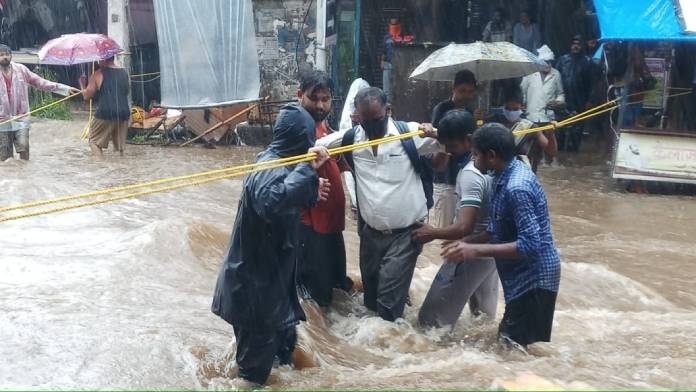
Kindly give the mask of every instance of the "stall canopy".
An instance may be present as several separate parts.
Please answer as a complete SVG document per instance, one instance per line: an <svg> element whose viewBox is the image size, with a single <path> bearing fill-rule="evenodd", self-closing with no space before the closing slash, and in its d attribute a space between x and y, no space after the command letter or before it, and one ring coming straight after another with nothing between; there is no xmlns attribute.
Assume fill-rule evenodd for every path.
<svg viewBox="0 0 696 392"><path fill-rule="evenodd" d="M696 25L692 19L694 18L693 6L683 7L684 12L679 12L679 1L671 0L595 0L594 2L600 26L602 40L651 40L674 41L691 41L696 42L696 35L690 34L688 28L685 32L684 26ZM695 0L682 0L682 4L690 4ZM680 14L684 19L680 21Z"/></svg>

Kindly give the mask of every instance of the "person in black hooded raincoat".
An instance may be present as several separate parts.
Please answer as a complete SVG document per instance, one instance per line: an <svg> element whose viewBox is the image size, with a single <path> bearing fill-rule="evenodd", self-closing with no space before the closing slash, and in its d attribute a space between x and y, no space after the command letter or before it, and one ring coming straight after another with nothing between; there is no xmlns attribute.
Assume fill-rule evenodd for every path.
<svg viewBox="0 0 696 392"><path fill-rule="evenodd" d="M311 147L315 144L315 122L307 111L297 105L289 105L282 108L273 129L273 141L257 158L256 163L314 152L318 156L313 162L261 171L249 175L245 180L229 248L219 274L211 310L233 326L237 344L236 361L239 368L238 377L260 386L266 382L276 357L282 365L290 363L296 340L295 325L306 318L300 306L296 289L296 257L300 219L300 209L314 206L318 200L325 198L329 187L328 180L318 178L316 171L328 158L328 151L324 148Z"/></svg>

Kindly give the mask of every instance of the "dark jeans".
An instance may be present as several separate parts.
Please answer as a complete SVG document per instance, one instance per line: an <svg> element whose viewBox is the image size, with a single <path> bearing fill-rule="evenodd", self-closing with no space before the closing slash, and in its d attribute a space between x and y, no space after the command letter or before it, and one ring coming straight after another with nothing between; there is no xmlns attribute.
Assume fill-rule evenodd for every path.
<svg viewBox="0 0 696 392"><path fill-rule="evenodd" d="M557 293L555 292L543 289L533 289L506 303L505 312L499 326L499 334L510 339L523 346L537 342L546 342L550 341Z"/></svg>
<svg viewBox="0 0 696 392"><path fill-rule="evenodd" d="M297 341L296 328L293 324L293 326L274 332L266 332L247 328L233 327L236 338L237 351L236 352L236 360L239 370L238 376L248 381L262 385L266 382L273 366L276 357L281 365L291 364L292 356Z"/></svg>
<svg viewBox="0 0 696 392"><path fill-rule="evenodd" d="M417 259L423 247L412 241L411 236L413 228L403 229L393 233L386 233L375 230L364 224L361 232L360 255L360 267L363 284L365 306L369 309L375 311L385 320L393 321L402 316L406 302Z"/></svg>

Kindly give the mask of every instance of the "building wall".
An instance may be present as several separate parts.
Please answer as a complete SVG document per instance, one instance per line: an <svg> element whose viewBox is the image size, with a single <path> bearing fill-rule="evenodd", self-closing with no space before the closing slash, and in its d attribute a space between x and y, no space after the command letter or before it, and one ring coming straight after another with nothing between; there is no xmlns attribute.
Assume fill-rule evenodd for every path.
<svg viewBox="0 0 696 392"><path fill-rule="evenodd" d="M253 9L262 86L260 96L270 96L272 100L288 100L296 97L299 71L312 67L315 62L316 22L316 13L315 2L310 0L253 0Z"/></svg>

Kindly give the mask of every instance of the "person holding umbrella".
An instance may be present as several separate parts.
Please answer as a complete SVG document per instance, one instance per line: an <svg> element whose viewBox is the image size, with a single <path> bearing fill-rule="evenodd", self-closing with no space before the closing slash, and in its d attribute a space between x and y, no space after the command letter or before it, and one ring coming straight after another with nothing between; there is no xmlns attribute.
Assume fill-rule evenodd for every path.
<svg viewBox="0 0 696 392"><path fill-rule="evenodd" d="M25 115L29 112L28 85L40 90L56 93L66 96L72 93L79 93L77 89L66 85L49 81L32 72L24 65L12 62L12 50L6 45L0 43L0 69L4 82L0 89L0 161L4 161L13 156L13 145L21 160L29 160L29 122L18 119L12 120L16 117Z"/></svg>
<svg viewBox="0 0 696 392"><path fill-rule="evenodd" d="M48 42L38 51L38 56L42 64L63 65L71 65L98 62L99 68L92 76L88 84L87 79L83 74L79 81L84 99L89 100L93 98L97 101L97 109L93 120L90 125L89 138L90 147L94 155L101 157L103 149L108 147L109 139L113 142L114 148L122 157L127 134L130 111L128 99L130 82L126 69L118 68L114 63L114 57L123 51L115 40L107 36L100 34L75 33L63 35Z"/></svg>
<svg viewBox="0 0 696 392"><path fill-rule="evenodd" d="M90 125L89 138L89 144L94 156L103 157L102 150L108 148L109 140L113 143L114 151L118 151L122 157L127 136L130 113L128 98L130 86L128 74L125 69L117 67L114 63L114 59L111 57L99 62L99 69L93 74L88 84L85 75L81 76L79 81L83 96L86 101L93 98L97 101L97 108L93 120Z"/></svg>

